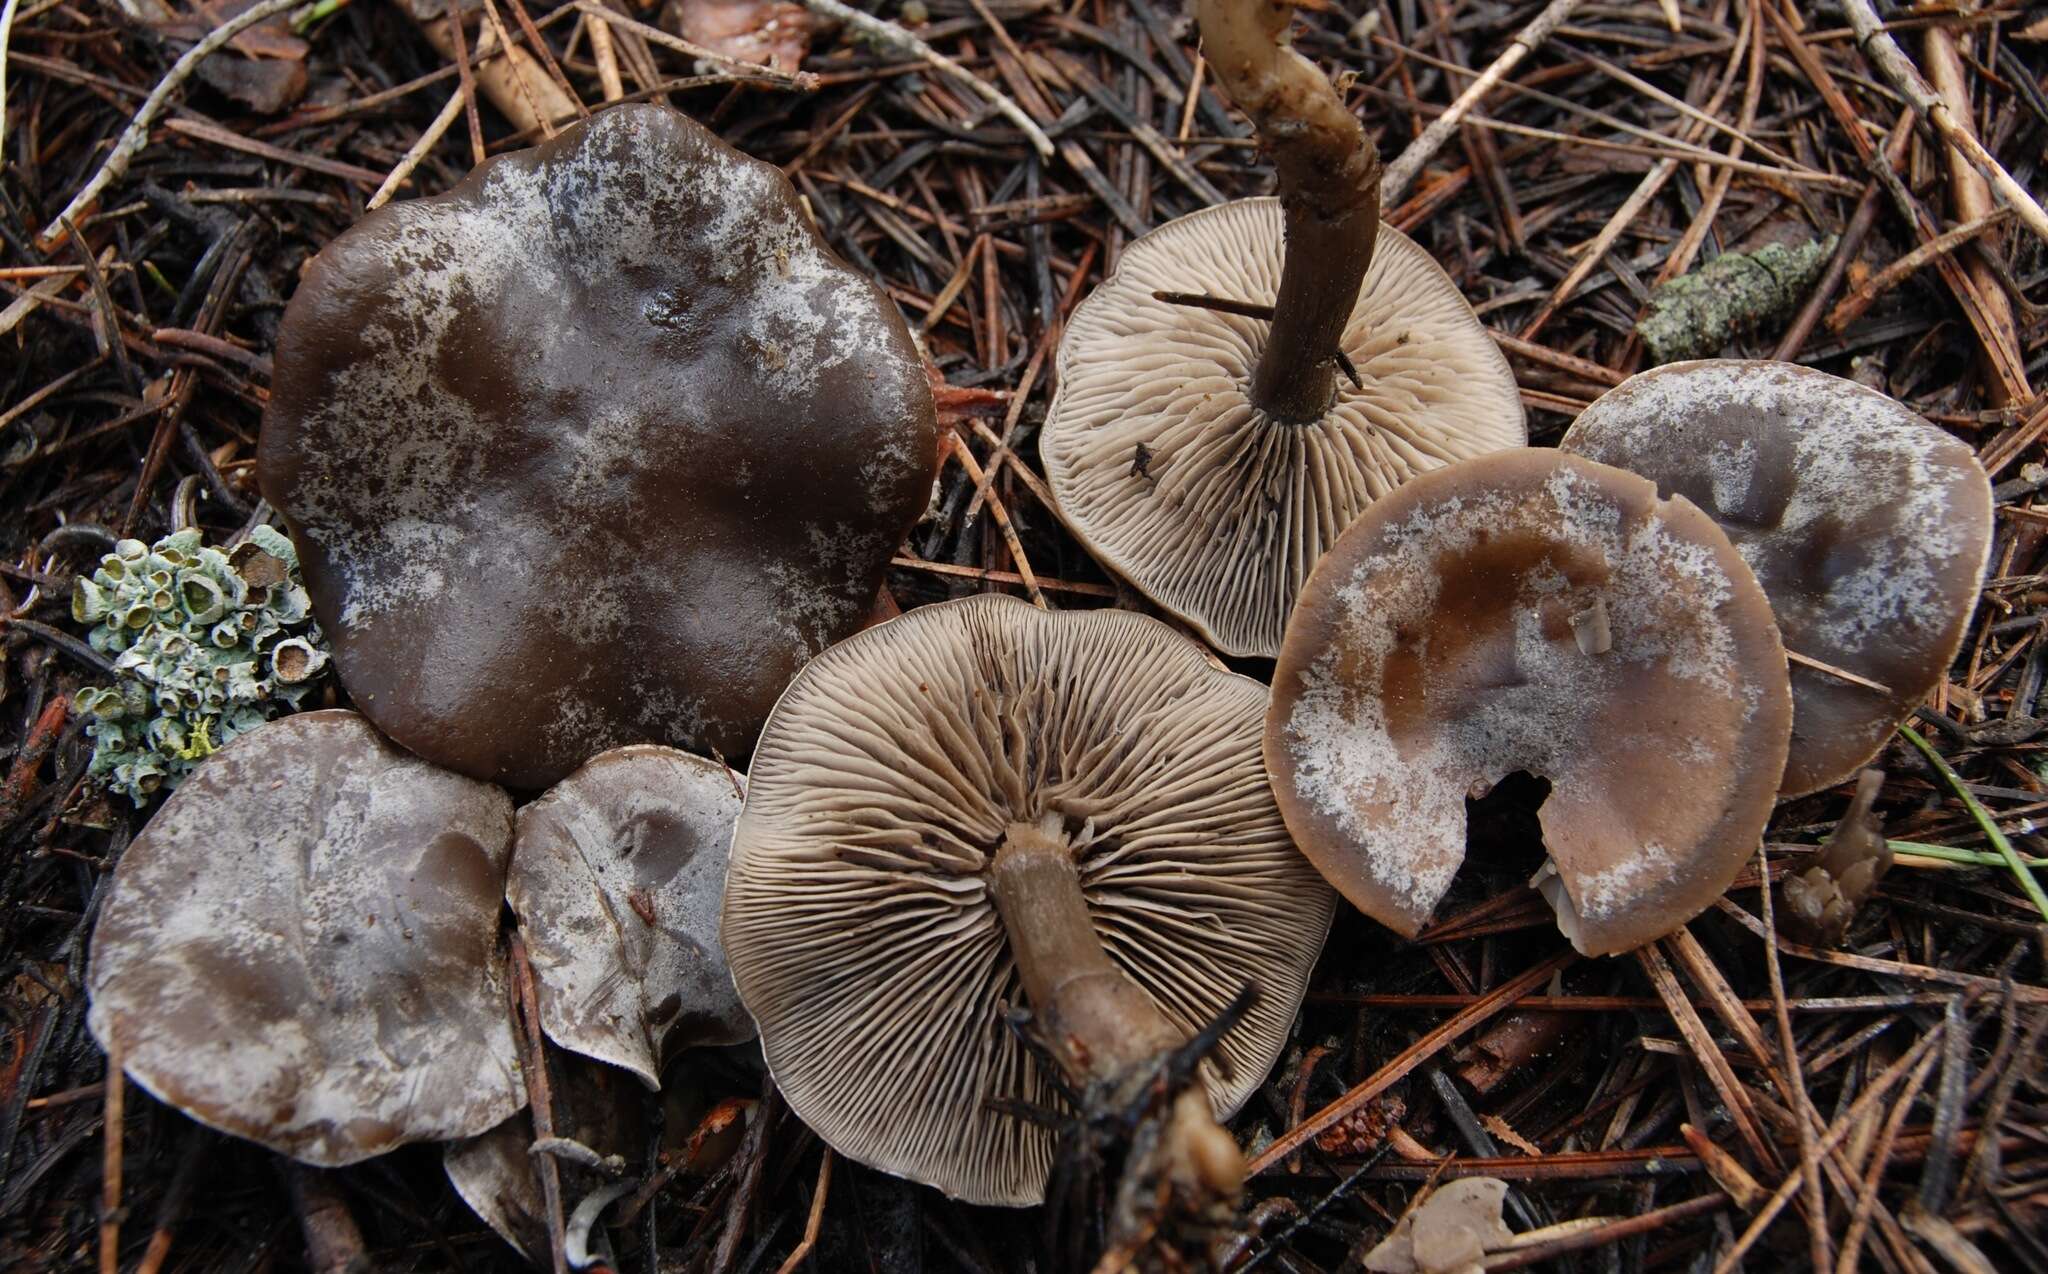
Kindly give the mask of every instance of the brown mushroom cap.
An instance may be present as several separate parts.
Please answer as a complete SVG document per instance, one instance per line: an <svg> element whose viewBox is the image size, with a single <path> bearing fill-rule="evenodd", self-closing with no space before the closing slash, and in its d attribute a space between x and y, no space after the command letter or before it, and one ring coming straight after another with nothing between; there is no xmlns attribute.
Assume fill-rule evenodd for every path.
<svg viewBox="0 0 2048 1274"><path fill-rule="evenodd" d="M1275 297L1283 262L1281 206L1262 197L1210 207L1171 222L1128 245L1113 275L1080 306L1066 330L1058 356L1059 387L1039 444L1062 518L1097 556L1227 654L1269 657L1277 652L1295 597L1323 552L1363 509L1415 475L1452 461L1527 442L1524 412L1512 373L1495 344L1443 270L1408 237L1386 225L1340 344L1363 380L1362 389L1339 377L1336 403L1321 419L1305 426L1273 422L1249 403L1246 388L1268 327L1264 321L1156 300L1154 291L1191 292L1263 304Z"/></svg>
<svg viewBox="0 0 2048 1274"><path fill-rule="evenodd" d="M1328 879L1366 914L1412 938L1436 908L1465 854L1466 797L1519 770L1549 779L1553 789L1539 812L1554 876L1546 889L1565 933L1587 955L1625 951L1668 932L1717 898L1752 852L1773 806L1791 717L1783 655L1764 595L1724 534L1684 499L1661 501L1647 480L1546 448L1483 457L1419 477L1368 510L1333 547L1303 593L1277 667L1264 753L1289 830Z"/></svg>
<svg viewBox="0 0 2048 1274"><path fill-rule="evenodd" d="M1970 448L1883 393L1822 372L1786 363L1714 360L1666 365L1634 376L1583 411L1560 444L1564 449L1635 472L1699 506L1726 532L1765 588L1788 650L1877 682L1882 692L1794 662L1790 674L1795 708L1791 749L1780 795L1797 796L1846 780L1881 750L1895 728L1938 685L1959 649L1983 576L1991 542L1992 503L1988 479Z"/></svg>
<svg viewBox="0 0 2048 1274"><path fill-rule="evenodd" d="M514 816L503 790L431 766L394 746L352 711L316 711L279 719L239 737L195 770L124 853L91 942L89 1029L144 1089L201 1122L316 1165L342 1166L411 1142L473 1136L513 1114L524 1102L496 943Z"/></svg>
<svg viewBox="0 0 2048 1274"><path fill-rule="evenodd" d="M738 1000L718 935L728 852L741 800L730 772L712 762L656 745L636 745L601 753L519 812L506 898L520 919L534 968L541 1025L556 1044L627 1069L656 1089L665 1051L691 1046L737 1043L754 1037L753 1023Z"/></svg>
<svg viewBox="0 0 2048 1274"><path fill-rule="evenodd" d="M648 741L742 755L786 680L816 651L859 626L893 550L926 503L937 439L924 367L890 299L830 254L777 168L745 157L666 107L612 107L535 148L489 160L449 194L379 209L315 257L285 316L260 452L264 495L290 519L317 614L355 703L395 740L440 765L521 788L544 787L611 745Z"/></svg>
<svg viewBox="0 0 2048 1274"><path fill-rule="evenodd" d="M1334 898L1289 841L1262 770L1258 745L1266 688L1210 666L1197 647L1155 620L1121 611L1045 613L1012 599L984 596L917 609L835 646L802 671L775 709L754 758L727 885L723 938L742 998L760 1025L766 1061L794 1110L841 1154L980 1204L1027 1205L1041 1200L1054 1150L1054 1132L985 1106L1002 1097L1056 1109L1055 1089L1003 1016L1024 998L986 872L1010 825L1049 818L1069 831L1088 908L1111 960L1187 1034L1207 1026L1248 981L1260 988L1256 1005L1222 1040L1204 1082L1217 1109L1233 1111L1264 1078L1282 1047L1334 909Z"/></svg>

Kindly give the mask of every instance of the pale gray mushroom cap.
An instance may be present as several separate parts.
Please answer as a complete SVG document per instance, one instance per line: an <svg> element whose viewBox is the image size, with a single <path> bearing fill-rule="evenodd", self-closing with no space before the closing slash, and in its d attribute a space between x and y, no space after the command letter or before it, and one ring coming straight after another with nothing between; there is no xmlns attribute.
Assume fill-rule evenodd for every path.
<svg viewBox="0 0 2048 1274"><path fill-rule="evenodd" d="M1669 932L1717 899L1758 846L1782 772L1791 713L1783 653L1764 593L1724 533L1682 497L1664 501L1645 478L1544 447L1492 455L1421 476L1360 518L1332 549L1305 590L1276 669L1265 756L1280 806L1302 850L1361 911L1412 938L1437 908L1466 853L1466 797L1522 770L1552 783L1539 815L1549 861L1538 879L1566 935L1589 956L1626 951Z"/></svg>
<svg viewBox="0 0 2048 1274"><path fill-rule="evenodd" d="M1795 662L1790 671L1794 708L1793 737L1781 795L1798 796L1846 780L1881 750L1896 726L1940 683L1961 645L1978 593L1992 541L1991 486L1971 448L1885 394L1813 369L1777 362L1711 360L1667 365L1631 377L1583 411L1560 444L1564 449L1631 470L1698 505L1722 527L1762 582L1789 650L1877 682L1881 692Z"/></svg>
<svg viewBox="0 0 2048 1274"><path fill-rule="evenodd" d="M985 874L1009 824L1054 816L1069 829L1088 906L1110 958L1187 1033L1208 1025L1248 981L1258 984L1258 1003L1224 1038L1204 1078L1218 1111L1232 1112L1265 1077L1282 1046L1334 911L1334 897L1288 838L1259 757L1265 686L1210 666L1197 647L1155 620L1122 611L1047 613L1010 599L984 596L914 610L831 648L800 673L772 714L754 759L727 886L724 939L741 995L759 1023L768 1065L794 1110L833 1147L851 1158L980 1204L1029 1205L1041 1200L1055 1147L1052 1131L985 1108L994 1098L1058 1107L1052 1086L1003 1018L1024 996Z"/></svg>
<svg viewBox="0 0 2048 1274"><path fill-rule="evenodd" d="M1416 474L1465 457L1527 443L1524 410L1508 364L1453 282L1425 251L1393 227L1381 226L1378 247L1340 344L1360 373L1363 389L1338 376L1336 402L1320 420L1303 426L1275 422L1249 404L1246 391L1265 339L1266 322L1157 300L1154 291L1191 292L1268 305L1277 292L1284 257L1280 201L1261 197L1207 208L1166 224L1126 247L1115 273L1076 310L1058 351L1059 389L1043 427L1040 448L1062 517L1098 557L1229 655L1271 657L1277 653L1294 599L1323 552L1364 508Z"/></svg>
<svg viewBox="0 0 2048 1274"><path fill-rule="evenodd" d="M535 971L541 1023L548 1036L561 1046L627 1069L656 1089L665 1051L689 1046L731 1044L753 1038L754 1025L739 1001L719 941L720 912L731 833L742 803L733 774L722 765L658 745L634 745L601 753L519 812L506 896L521 922Z"/></svg>
<svg viewBox="0 0 2048 1274"><path fill-rule="evenodd" d="M517 1111L525 1101L496 944L513 819L510 798L498 787L439 769L395 747L354 712L320 710L271 722L236 739L192 774L125 852L95 930L89 975L91 1031L145 1090L203 1123L323 1167L349 1164L408 1143L476 1135Z"/></svg>

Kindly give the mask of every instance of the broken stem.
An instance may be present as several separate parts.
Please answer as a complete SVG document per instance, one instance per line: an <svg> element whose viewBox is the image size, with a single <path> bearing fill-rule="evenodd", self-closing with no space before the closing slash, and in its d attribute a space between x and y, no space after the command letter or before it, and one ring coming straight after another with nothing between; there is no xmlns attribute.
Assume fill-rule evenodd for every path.
<svg viewBox="0 0 2048 1274"><path fill-rule="evenodd" d="M1256 407L1283 423L1306 423L1320 418L1333 402L1339 342L1372 258L1379 225L1378 154L1326 76L1286 44L1285 33L1295 6L1282 0L1198 0L1197 12L1206 58L1231 100L1251 117L1275 161L1285 226L1285 256L1273 321L1252 379L1249 398Z"/></svg>
<svg viewBox="0 0 2048 1274"><path fill-rule="evenodd" d="M1118 1109L1129 1104L1137 1085L1149 1083L1160 1062L1182 1046L1186 1038L1151 998L1111 961L1094 927L1069 845L1051 815L1037 824L1012 823L990 866L991 889L1040 1035L1070 1079L1092 1094L1106 1093ZM1234 1140L1217 1124L1202 1086L1197 1081L1173 1097L1165 1112L1157 1165L1198 1204L1234 1198L1243 1180L1243 1160Z"/></svg>

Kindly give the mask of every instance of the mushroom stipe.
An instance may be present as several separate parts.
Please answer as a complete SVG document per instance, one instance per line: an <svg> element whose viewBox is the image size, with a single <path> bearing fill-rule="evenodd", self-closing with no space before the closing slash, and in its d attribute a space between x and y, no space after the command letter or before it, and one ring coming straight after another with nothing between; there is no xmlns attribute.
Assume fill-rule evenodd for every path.
<svg viewBox="0 0 2048 1274"><path fill-rule="evenodd" d="M1153 1154L1126 1159L1126 1181L1150 1171L1196 1208L1234 1195L1239 1153L1211 1114L1229 1114L1261 1081L1277 1057L1334 910L1334 896L1288 839L1258 754L1266 687L1209 665L1200 649L1157 621L1122 611L1045 613L1017 600L985 596L917 609L836 645L801 672L774 710L755 755L728 876L723 939L741 996L760 1025L766 1058L793 1109L838 1152L973 1202L1024 1206L1042 1201L1058 1136L1006 1109L1065 1109L1046 1056L1093 1113L1125 1110L1175 1053L1223 1014L1250 981L1261 992L1198 1070L1197 1082L1146 1106ZM1029 1007L1043 1055L1024 1045L1007 1023L1007 1006Z"/></svg>
<svg viewBox="0 0 2048 1274"><path fill-rule="evenodd" d="M1255 406L1248 387L1272 326L1247 314L1178 303L1188 292L1260 303L1280 288L1284 215L1279 199L1238 200L1171 221L1128 246L1114 273L1083 302L1066 328L1058 354L1059 386L1043 429L1040 450L1061 519L1101 560L1230 656L1273 657L1300 588L1329 544L1361 511L1421 471L1526 442L1525 415L1506 359L1443 270L1407 236L1383 226L1374 258L1341 330L1339 343L1361 384L1340 386L1327 412L1306 423L1283 423Z"/></svg>

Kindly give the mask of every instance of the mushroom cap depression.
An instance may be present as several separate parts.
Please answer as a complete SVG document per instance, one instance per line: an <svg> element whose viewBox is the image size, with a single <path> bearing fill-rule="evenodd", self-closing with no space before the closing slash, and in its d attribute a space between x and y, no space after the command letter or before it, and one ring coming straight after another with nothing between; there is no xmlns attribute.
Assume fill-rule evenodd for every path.
<svg viewBox="0 0 2048 1274"><path fill-rule="evenodd" d="M1551 781L1540 815L1550 862L1540 879L1567 935L1587 955L1625 951L1668 932L1716 899L1758 846L1782 770L1791 713L1783 654L1763 591L1720 529L1684 499L1662 500L1644 478L1548 449L1526 449L1467 462L1420 477L1368 510L1334 546L1305 589L1277 666L1264 751L1280 805L1300 847L1361 911L1411 938L1436 909L1466 852L1466 797L1522 770Z"/></svg>
<svg viewBox="0 0 2048 1274"><path fill-rule="evenodd" d="M523 789L544 787L611 745L652 741L740 756L795 668L864 619L890 555L927 501L936 447L936 421L922 363L888 296L829 254L779 170L739 154L684 116L659 106L612 107L535 148L489 160L448 194L379 209L314 258L285 315L259 456L265 496L290 519L317 614L354 702L395 740L440 765Z"/></svg>
<svg viewBox="0 0 2048 1274"><path fill-rule="evenodd" d="M1334 406L1314 423L1286 424L1267 418L1246 397L1268 324L1254 319L1157 300L1154 291L1191 292L1266 305L1276 294L1284 261L1280 201L1261 197L1211 207L1170 222L1128 245L1113 275L1081 305L1067 327L1058 355L1059 389L1044 425L1039 448L1063 518L1098 557L1228 655L1266 657L1276 655L1295 597L1323 552L1363 509L1418 473L1470 456L1526 444L1525 417L1513 375L1493 341L1443 270L1415 242L1386 225L1340 344L1360 374L1362 389L1340 376Z"/></svg>
<svg viewBox="0 0 2048 1274"><path fill-rule="evenodd" d="M356 713L330 710L285 717L240 736L200 766L159 811L123 856L93 934L89 1029L144 1089L203 1123L311 1163L339 1167L412 1142L474 1136L511 1115L525 1103L496 943L514 815L502 789L436 768L392 745Z"/></svg>
<svg viewBox="0 0 2048 1274"><path fill-rule="evenodd" d="M521 922L534 966L541 1024L556 1044L632 1071L651 1089L657 1087L666 1049L740 1042L754 1037L753 1023L738 1000L719 942L720 910L732 829L742 803L732 775L721 765L657 745L635 745L601 753L519 812L506 897Z"/></svg>
<svg viewBox="0 0 2048 1274"><path fill-rule="evenodd" d="M1895 728L1937 685L1957 653L1977 597L1992 539L1990 483L1970 448L1890 397L1853 382L1788 363L1712 360L1667 365L1633 376L1583 411L1560 444L1564 449L1635 472L1699 506L1726 531L1766 590L1787 649L1877 682L1885 693L1794 662L1790 674L1795 709L1792 742L1781 795L1797 796L1846 780L1881 750Z"/></svg>
<svg viewBox="0 0 2048 1274"><path fill-rule="evenodd" d="M978 1204L1027 1205L1041 1201L1055 1146L1055 1132L984 1106L998 1097L1058 1108L1052 1084L1004 1018L1024 997L985 873L1010 824L1052 818L1068 829L1089 910L1110 959L1187 1034L1208 1026L1248 981L1260 989L1256 1004L1223 1038L1203 1076L1216 1109L1232 1112L1264 1078L1283 1045L1336 901L1289 840L1263 771L1258 748L1266 687L1210 665L1196 646L1157 621L1123 611L1044 613L1013 599L983 596L917 609L838 644L804 669L776 707L755 755L728 876L723 936L741 996L759 1024L767 1063L794 1110L841 1154Z"/></svg>

